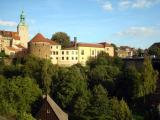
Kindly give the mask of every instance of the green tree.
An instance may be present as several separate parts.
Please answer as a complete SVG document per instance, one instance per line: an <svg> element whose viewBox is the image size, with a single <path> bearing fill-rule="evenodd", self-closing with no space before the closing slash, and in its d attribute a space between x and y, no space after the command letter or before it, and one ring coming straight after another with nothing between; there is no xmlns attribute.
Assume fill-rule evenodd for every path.
<svg viewBox="0 0 160 120"><path fill-rule="evenodd" d="M18 77L14 77L11 79L4 79L2 76L0 79L2 79L2 82L0 84L0 98L1 96L0 103L0 112L3 112L0 114L7 115L16 115L20 112L30 112L31 110L31 104L41 95L41 91L38 86L39 85L35 84L33 80L27 77L23 78L19 76ZM3 87L4 86L6 87Z"/></svg>
<svg viewBox="0 0 160 120"><path fill-rule="evenodd" d="M144 60L143 66L141 72L141 81L138 91L139 89L138 96L139 97L140 97L151 94L154 92L155 92L157 83L158 76L158 72L154 70L152 66L151 59L149 57L145 57Z"/></svg>
<svg viewBox="0 0 160 120"><path fill-rule="evenodd" d="M68 47L70 44L70 37L66 34L68 33L62 32L57 32L54 34L53 35L51 39L52 40L60 44L60 46L61 44L64 49L64 47Z"/></svg>
<svg viewBox="0 0 160 120"><path fill-rule="evenodd" d="M148 53L151 55L154 55L158 57L160 57L160 47L155 45L156 46L152 46L148 49Z"/></svg>
<svg viewBox="0 0 160 120"><path fill-rule="evenodd" d="M103 88L104 87L100 85L96 85L93 89L91 102L89 107L88 107L86 112L86 116L89 116L89 119L92 120L107 120L109 116L110 111L109 106L109 102L108 95L107 91Z"/></svg>
<svg viewBox="0 0 160 120"><path fill-rule="evenodd" d="M110 120L132 120L132 114L128 106L123 99L120 101L119 102L116 98L112 98L114 99L111 99L110 104L111 113L110 114Z"/></svg>

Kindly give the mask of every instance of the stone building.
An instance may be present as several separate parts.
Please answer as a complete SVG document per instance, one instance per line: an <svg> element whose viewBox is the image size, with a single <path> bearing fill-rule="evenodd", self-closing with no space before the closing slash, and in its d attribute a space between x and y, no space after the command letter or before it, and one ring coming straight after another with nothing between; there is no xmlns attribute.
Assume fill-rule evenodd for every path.
<svg viewBox="0 0 160 120"><path fill-rule="evenodd" d="M70 66L79 63L83 65L85 65L87 60L92 57L96 57L101 51L105 52L109 54L109 56L114 56L114 47L109 44L104 42L104 43L93 44L89 43L77 43L76 40L72 43L74 43L71 47L62 49L61 45L44 37L44 36L39 33L29 42L28 47L29 53L35 56L42 58L50 59L53 64L57 64L61 66Z"/></svg>
<svg viewBox="0 0 160 120"><path fill-rule="evenodd" d="M27 48L27 44L29 40L28 26L26 25L25 20L25 16L23 10L20 16L20 22L17 27L17 32L10 31L0 30L0 52L4 51L6 55L13 56L16 54L18 54L18 56L20 52L20 55L25 54L26 54Z"/></svg>

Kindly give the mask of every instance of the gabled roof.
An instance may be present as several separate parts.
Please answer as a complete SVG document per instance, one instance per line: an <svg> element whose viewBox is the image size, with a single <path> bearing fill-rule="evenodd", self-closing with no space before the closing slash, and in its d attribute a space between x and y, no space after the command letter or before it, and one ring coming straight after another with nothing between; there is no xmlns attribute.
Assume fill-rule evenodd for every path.
<svg viewBox="0 0 160 120"><path fill-rule="evenodd" d="M38 33L38 34L34 36L30 42L32 43L35 42L42 42L49 43L53 45L57 45L59 44L46 38L40 33Z"/></svg>
<svg viewBox="0 0 160 120"><path fill-rule="evenodd" d="M10 37L16 40L20 40L20 38L17 32L9 31L2 31L1 29L0 34L1 35L4 37Z"/></svg>
<svg viewBox="0 0 160 120"><path fill-rule="evenodd" d="M68 114L67 114L64 112L63 111L50 97L51 96L47 95L46 98L45 98L48 103L54 112L56 116L57 116L59 120L68 120Z"/></svg>

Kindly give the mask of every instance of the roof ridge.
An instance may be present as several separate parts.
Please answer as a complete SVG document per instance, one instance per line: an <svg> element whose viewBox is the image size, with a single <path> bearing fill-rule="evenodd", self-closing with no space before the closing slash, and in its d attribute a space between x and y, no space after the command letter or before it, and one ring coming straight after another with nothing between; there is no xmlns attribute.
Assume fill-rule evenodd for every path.
<svg viewBox="0 0 160 120"><path fill-rule="evenodd" d="M68 116L67 113L66 113L55 103L53 99L51 99L51 98L48 94L46 97L47 102L48 102L52 109L55 113L59 120L68 120Z"/></svg>

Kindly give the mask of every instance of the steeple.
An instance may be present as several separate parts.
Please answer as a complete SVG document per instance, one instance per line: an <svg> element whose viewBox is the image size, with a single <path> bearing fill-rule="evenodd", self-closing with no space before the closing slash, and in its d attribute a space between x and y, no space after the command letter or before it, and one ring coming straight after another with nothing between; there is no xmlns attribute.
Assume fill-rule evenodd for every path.
<svg viewBox="0 0 160 120"><path fill-rule="evenodd" d="M25 25L25 15L23 10L20 16L20 25Z"/></svg>
<svg viewBox="0 0 160 120"><path fill-rule="evenodd" d="M27 25L25 22L25 18L24 11L22 11L22 13L20 15L20 21L17 27L17 31L20 37L21 45L22 45L27 48L27 44L29 40L28 26Z"/></svg>

